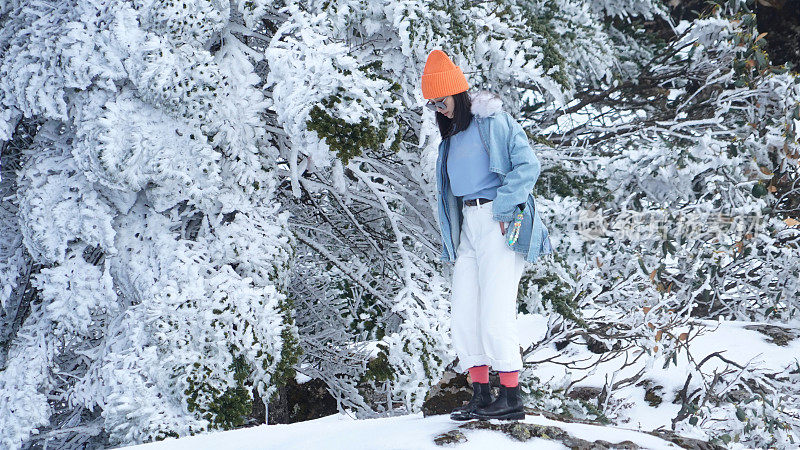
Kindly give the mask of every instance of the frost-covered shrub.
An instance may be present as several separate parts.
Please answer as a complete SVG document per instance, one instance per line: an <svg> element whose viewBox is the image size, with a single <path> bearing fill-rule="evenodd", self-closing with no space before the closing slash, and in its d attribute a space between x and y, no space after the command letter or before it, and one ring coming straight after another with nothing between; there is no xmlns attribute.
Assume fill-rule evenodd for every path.
<svg viewBox="0 0 800 450"><path fill-rule="evenodd" d="M527 352L578 344L605 361L629 356L646 369L632 377L608 377L600 403L580 402L567 396L577 378L538 384L535 366L525 369L529 405L584 418L622 420L617 394L684 355L691 335L682 331L693 318L793 321L799 296L796 213L798 77L786 67L772 66L744 1L711 6L692 22L672 23L664 2L578 1L263 1L140 0L130 3L11 2L0 3L0 140L21 140L18 123L35 128L36 139L19 152L0 154L0 164L19 161L12 181L2 180L4 202L0 266L2 306L32 305L2 358L0 427L4 444L17 447L39 428L53 446L68 440L126 444L241 424L252 402L252 388L268 401L296 369L325 381L340 407L361 417L414 412L454 358L449 339L449 268L440 262L434 171L439 134L423 103L418 82L429 50L442 47L465 72L473 89L489 89L503 97L503 108L522 122L544 167L534 193L556 251L526 272L520 287L520 312L548 315L546 333ZM781 380L746 397L727 397L698 369L674 429L701 427L717 439L788 448L799 425L787 412L799 403L789 387L796 373L747 372L747 386ZM64 439L48 432L66 423L86 426Z"/></svg>

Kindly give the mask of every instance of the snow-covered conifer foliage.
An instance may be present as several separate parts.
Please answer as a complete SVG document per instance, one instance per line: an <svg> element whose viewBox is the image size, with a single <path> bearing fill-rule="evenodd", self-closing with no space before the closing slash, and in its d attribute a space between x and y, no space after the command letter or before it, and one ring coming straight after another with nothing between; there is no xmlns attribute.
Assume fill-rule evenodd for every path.
<svg viewBox="0 0 800 450"><path fill-rule="evenodd" d="M515 112L524 86L538 88L549 102L562 103L577 80L570 75L576 67L585 69L581 76L611 76L611 40L590 8L581 2L413 2L328 1L324 2L292 2L285 8L288 18L275 30L266 52L269 65L266 87L272 93L275 125L286 131L279 145L291 184L280 194L289 196L298 225L296 235L307 251L298 252L292 289L298 301L298 323L304 354L301 360L304 373L324 379L340 403L364 416L419 409L431 383L435 383L454 356L449 341L449 270L438 261L440 243L435 211L435 163L439 138L431 116L422 114L419 81L428 51L444 44L476 88L485 85L508 97L508 111ZM561 44L563 49L555 46L555 36L568 29L582 30ZM566 48L580 56L574 65L566 59Z"/></svg>
<svg viewBox="0 0 800 450"><path fill-rule="evenodd" d="M93 2L5 1L0 10L0 128L3 197L0 290L4 326L0 378L0 448L14 448L43 439L49 446L78 448L90 440L121 445L239 425L250 414L254 390L267 400L282 380L291 375L299 350L286 281L295 242L285 228L288 214L275 201L274 148L270 148L261 116L269 102L256 86L259 81L247 47L231 32L256 21L270 9L265 1L151 0Z"/></svg>
<svg viewBox="0 0 800 450"><path fill-rule="evenodd" d="M435 209L434 164L439 137L430 113L421 108L420 75L429 50L442 47L467 75L473 88L486 88L504 96L504 108L527 124L544 169L536 190L538 206L555 233L556 254L535 264L523 279L521 310L552 313L551 327L545 340L525 352L529 356L557 342L584 342L597 351L598 362L616 358L631 366L644 361L647 369L620 379L611 378L595 411L613 420L624 420L614 393L651 376L658 366L688 356L696 365L674 427L704 426L710 437L721 438L736 426L708 426L730 418L731 399L715 389L754 389L735 377L763 381L771 377L730 365L724 377L716 377L701 355L688 355L686 344L694 335L673 332L699 318L796 320L799 290L796 222L797 160L798 78L785 67L771 66L745 2L720 2L693 20L674 24L664 3L603 1L498 2L364 2L359 1L291 2L267 49L267 85L274 102L274 124L286 131L279 146L289 181L280 194L291 198L300 248L292 290L303 305L298 314L305 374L324 378L341 403L367 416L418 408L428 387L453 357L446 339L449 270L435 259L439 248ZM791 371L751 392L756 400L740 407L754 414L749 426L740 429L740 442L788 444L797 432L798 418L772 400L791 393ZM757 407L766 407L768 419L755 419ZM696 413L707 407L702 424Z"/></svg>
<svg viewBox="0 0 800 450"><path fill-rule="evenodd" d="M609 377L597 406L608 420L627 420L615 392L659 377L659 371L687 359L692 369L674 396L681 409L671 422L674 429L688 433L699 432L725 443L734 440L756 447L790 447L800 438L800 421L797 415L797 360L777 374L729 358L721 341L718 352L694 355L689 344L703 328L696 319L727 319L797 324L800 303L800 249L798 243L798 128L800 116L800 78L787 67L771 65L755 17L744 2L722 2L705 10L693 21L639 35L622 34L622 28L646 29L644 22L636 21L614 30L614 21L608 25L621 69L612 82L585 86L565 108L544 105L530 114L554 149L542 158L555 162L543 175L539 192L554 201L542 200L557 215L549 216L561 231L556 261L566 260L565 268L543 267L546 277L526 282L544 289L540 295L565 317L562 323L553 323L550 335L528 352L535 362L537 352L553 342L583 342L598 354L592 364L619 359L618 378ZM556 359L567 367L575 367L566 356ZM557 204L576 205L564 211Z"/></svg>
<svg viewBox="0 0 800 450"><path fill-rule="evenodd" d="M674 22L667 2L652 0L423 1L321 0L154 0L102 1L12 0L0 3L0 326L0 446L15 448L37 442L70 449L90 443L121 445L241 425L256 392L269 401L296 370L324 381L340 406L361 418L418 411L430 387L454 361L449 335L450 265L441 263L434 171L440 137L433 114L423 107L420 79L429 51L442 48L465 73L473 90L486 89L501 96L504 108L525 127L543 168L534 193L555 251L528 267L520 287L520 312L547 314L547 333L523 352L528 362L520 380L533 405L626 423L625 389L654 381L664 369L684 363L691 369L668 395L674 406L673 430L756 447L789 448L800 439L798 362L777 372L738 362L722 350L697 355L691 344L713 318L797 325L800 302L799 82L796 70L772 64L747 1L713 1L689 20ZM616 364L592 404L563 397L581 379L540 380L537 373L543 360L575 371ZM576 345L592 350L587 360L573 361Z"/></svg>

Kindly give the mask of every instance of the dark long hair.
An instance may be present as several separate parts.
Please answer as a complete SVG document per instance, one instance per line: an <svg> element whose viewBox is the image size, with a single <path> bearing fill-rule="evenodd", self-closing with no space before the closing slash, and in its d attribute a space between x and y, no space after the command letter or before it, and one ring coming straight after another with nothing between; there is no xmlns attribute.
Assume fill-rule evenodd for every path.
<svg viewBox="0 0 800 450"><path fill-rule="evenodd" d="M436 119L442 139L445 139L467 128L472 120L471 101L467 90L453 95L454 103L454 118L450 119L438 111L435 114Z"/></svg>

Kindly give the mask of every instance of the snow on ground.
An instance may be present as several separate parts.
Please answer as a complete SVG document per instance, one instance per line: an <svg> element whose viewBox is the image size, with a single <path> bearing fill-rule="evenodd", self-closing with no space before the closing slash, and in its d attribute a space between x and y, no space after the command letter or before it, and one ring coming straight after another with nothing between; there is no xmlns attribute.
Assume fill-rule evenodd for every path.
<svg viewBox="0 0 800 450"><path fill-rule="evenodd" d="M251 449L441 449L433 441L434 437L457 428L462 422L451 421L447 415L424 417L419 414L362 420L356 420L345 414L337 414L309 421L283 425L266 425L250 428L168 440L132 447L140 450ZM654 385L663 386L658 392L664 401L654 408L644 400L645 388L632 385L615 393L619 407L615 415L617 427L560 422L529 414L523 423L557 426L575 437L591 441L602 440L614 443L630 440L645 449L676 449L675 445L638 430L649 431L659 427L670 429L670 419L678 413L679 406L670 401L682 386L689 372L689 364L684 352L678 359L678 364L662 369L663 359L655 361L647 370L647 379ZM800 339L791 340L787 346L774 345L768 336L745 327L756 323L724 321L693 321L692 337L699 328L704 331L689 341L690 350L696 361L711 353L724 350L724 356L741 364L756 364L759 368L779 370L800 356ZM620 370L621 361L613 360L601 364L594 371L577 368L567 370L563 365L548 362L535 366L535 373L544 382L562 379L567 376L574 380L584 377L576 386L600 388L611 375L620 380L637 372L644 366L641 362ZM498 431L461 429L468 442L446 446L466 450L472 449L517 448L558 449L567 447L556 441L534 438L522 443ZM528 357L527 361L543 360L556 354L562 362L598 357L582 345L570 344L559 352L552 345L541 348ZM519 316L520 341L523 347L541 339L546 333L547 319L537 315ZM711 371L724 365L716 359L703 366L703 371ZM709 438L697 427L695 434L686 436L704 440Z"/></svg>
<svg viewBox="0 0 800 450"><path fill-rule="evenodd" d="M441 449L453 446L440 447L433 443L433 437L456 428L464 422L451 421L446 414L424 418L419 414L372 419L356 420L344 414L337 414L314 420L283 425L264 425L250 428L168 440L127 448L139 450L189 450L212 449L226 450L269 449L381 450ZM590 441L603 440L613 443L629 440L646 449L675 449L679 447L653 436L635 431L591 425L558 422L539 416L529 415L523 422L542 425L556 425L568 432L573 436ZM545 439L533 438L525 442L519 442L497 431L461 429L468 441L454 445L460 450L509 449L528 449L547 450L568 448L561 444Z"/></svg>
<svg viewBox="0 0 800 450"><path fill-rule="evenodd" d="M666 356L662 354L646 368L643 357L639 363L623 368L624 358L618 358L599 364L596 369L567 369L564 365L551 362L539 363L533 372L545 383L570 377L574 380L585 377L575 386L602 388L607 381L620 380L632 376L642 369L646 369L645 379L649 380L651 386L662 386L656 391L663 400L656 408L651 406L644 400L645 390L642 386L631 386L616 391L615 397L620 406L614 419L615 423L628 428L649 431L661 427L670 430L671 420L679 413L680 405L672 403L676 393L682 388L690 371L690 365L685 350L677 357L677 365L670 363L667 368L663 368ZM786 346L779 346L772 342L770 337L758 331L745 328L757 325L776 325L771 323L731 321L692 320L689 344L689 350L696 363L711 353L722 351L724 357L739 364L775 372L795 363L800 356L800 339L790 340ZM589 367L599 356L589 351L585 345L571 344L561 350L557 350L552 346L542 347L525 358L527 362L542 361L553 356L558 356L557 361L564 362L585 360L578 366ZM539 315L526 315L519 318L520 341L523 348L541 339L546 333L547 319ZM726 365L722 360L713 357L702 366L704 374L722 370ZM694 434L681 433L687 437L706 440L710 437L697 428ZM636 350L628 353L628 359L632 360L641 350ZM673 333L690 332L689 327L675 329ZM784 328L797 330L797 326L788 327L783 324Z"/></svg>

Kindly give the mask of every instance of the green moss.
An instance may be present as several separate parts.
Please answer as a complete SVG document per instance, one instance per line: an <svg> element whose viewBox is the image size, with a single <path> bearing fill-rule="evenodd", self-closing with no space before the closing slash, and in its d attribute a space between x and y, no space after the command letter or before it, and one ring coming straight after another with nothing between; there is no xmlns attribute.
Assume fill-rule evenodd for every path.
<svg viewBox="0 0 800 450"><path fill-rule="evenodd" d="M584 400L577 400L586 410L588 414L594 417L594 419L604 424L610 424L611 420L599 409L592 403Z"/></svg>
<svg viewBox="0 0 800 450"><path fill-rule="evenodd" d="M755 184L754 184L752 188L751 193L754 197L759 198L764 196L767 194L767 190L765 186L761 183L760 182Z"/></svg>
<svg viewBox="0 0 800 450"><path fill-rule="evenodd" d="M286 385L288 381L296 376L296 372L294 367L303 351L299 344L299 340L294 331L294 320L291 314L294 308L294 300L288 294L285 299L279 303L279 310L282 312L284 327L281 332L281 336L283 344L281 351L280 358L276 364L275 371L272 377L273 385L282 386Z"/></svg>
<svg viewBox="0 0 800 450"><path fill-rule="evenodd" d="M419 359L423 366L423 370L425 378L429 379L433 379L433 372L430 363L431 359L435 360L438 364L442 363L441 359L430 353L428 350L427 342L421 340L422 347L420 351L412 353L412 352L408 346L408 341L404 342L403 351L410 355L414 355Z"/></svg>
<svg viewBox="0 0 800 450"><path fill-rule="evenodd" d="M531 278L528 274L524 275L521 281L518 294L520 298L524 298L528 296L529 292L529 287L536 286L537 290L542 293L542 300L545 304L549 303L556 312L563 317L583 327L588 326L581 317L581 312L578 301L579 297L570 286L562 282L560 278L553 273L549 273L544 276L535 279ZM524 314L531 313L523 301L519 307L519 311Z"/></svg>
<svg viewBox="0 0 800 450"><path fill-rule="evenodd" d="M225 390L222 394L217 396L211 404L208 411L213 415L212 423L214 428L231 429L239 427L243 425L246 418L252 410L252 399L251 392L246 383L250 373L251 369L242 356L236 356L230 367L234 372L234 378L236 381L236 386Z"/></svg>
<svg viewBox="0 0 800 450"><path fill-rule="evenodd" d="M545 388L538 377L532 377L522 376L520 379L520 384L523 388L523 402L527 406L548 411L568 419L585 419L594 420L604 424L610 423L610 420L591 402L580 399L574 399L566 396L563 390L549 390Z"/></svg>
<svg viewBox="0 0 800 450"><path fill-rule="evenodd" d="M162 441L168 438L179 438L180 436L177 432L171 431L159 431L154 440L157 441Z"/></svg>
<svg viewBox="0 0 800 450"><path fill-rule="evenodd" d="M357 305L353 319L349 325L349 329L354 333L366 332L365 339L380 339L384 337L385 333L385 325L382 320L385 309L377 298L367 291L361 293ZM349 279L338 280L336 284L341 295L340 300L349 303L355 303L352 287Z"/></svg>
<svg viewBox="0 0 800 450"><path fill-rule="evenodd" d="M529 28L524 35L516 35L517 40L522 41L528 39L533 39L534 44L541 48L542 59L540 64L554 81L566 89L570 88L570 82L567 72L567 60L560 52L556 44L560 41L575 39L574 33L562 36L557 34L552 24L555 15L553 10L548 9L543 13L530 7L524 7L523 16ZM534 54L526 56L526 61L533 58Z"/></svg>
<svg viewBox="0 0 800 450"><path fill-rule="evenodd" d="M388 125L377 128L371 125L367 118L362 118L358 123L352 124L340 118L331 116L328 112L337 103L342 100L339 96L334 95L322 100L323 107L316 105L312 107L306 125L309 130L316 131L319 136L325 140L330 149L336 153L338 158L346 165L352 157L361 155L364 148L377 148L386 140L388 133Z"/></svg>
<svg viewBox="0 0 800 450"><path fill-rule="evenodd" d="M521 15L527 26L519 29L512 37L519 42L530 41L534 44L525 55L526 62L542 54L540 65L551 79L566 89L570 88L570 80L568 75L567 60L558 49L557 43L562 42L568 37L573 40L574 35L570 37L557 34L552 24L556 12L552 7L542 11L540 7L527 4L524 2L516 7L506 4L492 5L492 14L502 20L506 19L518 22ZM469 20L470 10L459 3L447 4L444 13L450 20L447 28L448 40L454 47L442 50L449 55L469 55L474 53L474 42L480 35L490 39L506 40L508 36L503 35L493 36L490 29L483 25L476 25L474 21ZM481 85L485 78L479 73L474 76L474 85ZM471 7L481 7L476 5Z"/></svg>
<svg viewBox="0 0 800 450"><path fill-rule="evenodd" d="M650 406L654 407L658 407L662 402L663 398L657 394L655 388L650 388L645 391L644 399Z"/></svg>
<svg viewBox="0 0 800 450"><path fill-rule="evenodd" d="M189 387L186 391L188 410L210 421L211 428L226 429L233 429L241 426L252 409L252 399L249 387L247 382L251 369L242 356L235 356L229 367L234 373L236 385L223 391L205 381L205 375L209 374L211 370L199 363L195 363L188 379Z"/></svg>
<svg viewBox="0 0 800 450"><path fill-rule="evenodd" d="M554 194L564 197L577 197L584 201L591 203L599 203L608 193L608 191L597 177L585 175L574 175L562 166L553 166L542 171L540 175L541 182L537 182L535 189L535 195L550 197Z"/></svg>
<svg viewBox="0 0 800 450"><path fill-rule="evenodd" d="M394 371L389 362L388 357L388 348L385 344L379 343L378 346L380 349L378 355L367 363L367 369L361 379L361 382L365 382L369 380L373 380L377 382L381 382L395 379Z"/></svg>

